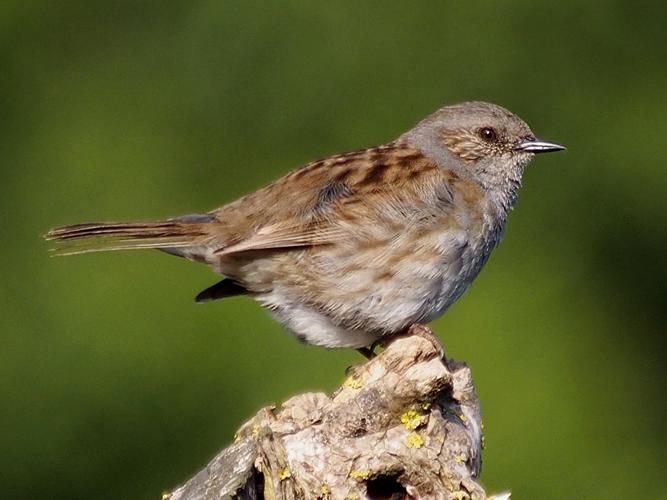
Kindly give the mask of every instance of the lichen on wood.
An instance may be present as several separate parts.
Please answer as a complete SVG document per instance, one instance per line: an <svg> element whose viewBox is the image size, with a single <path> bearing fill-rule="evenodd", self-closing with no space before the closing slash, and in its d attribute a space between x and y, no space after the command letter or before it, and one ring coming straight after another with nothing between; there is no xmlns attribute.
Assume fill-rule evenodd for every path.
<svg viewBox="0 0 667 500"><path fill-rule="evenodd" d="M229 498L252 499L359 499L390 498L487 499L486 493L477 480L481 466L482 430L479 403L469 369L465 364L440 358L441 349L423 335L412 335L396 339L374 358L352 369L345 383L330 397L322 393L308 393L292 397L278 408L268 407L261 410L240 428L233 444L223 450L202 470L180 487L163 497L169 500L204 500ZM509 498L501 494L496 499Z"/></svg>

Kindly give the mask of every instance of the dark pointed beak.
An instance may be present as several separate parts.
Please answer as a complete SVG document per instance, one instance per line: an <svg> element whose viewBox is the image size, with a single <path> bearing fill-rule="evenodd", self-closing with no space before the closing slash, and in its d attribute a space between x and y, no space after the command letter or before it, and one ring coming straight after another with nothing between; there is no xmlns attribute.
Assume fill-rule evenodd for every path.
<svg viewBox="0 0 667 500"><path fill-rule="evenodd" d="M537 154L538 153L543 153L561 151L566 149L566 147L555 143L544 141L537 139L527 140L517 145L514 149L517 151L528 152Z"/></svg>

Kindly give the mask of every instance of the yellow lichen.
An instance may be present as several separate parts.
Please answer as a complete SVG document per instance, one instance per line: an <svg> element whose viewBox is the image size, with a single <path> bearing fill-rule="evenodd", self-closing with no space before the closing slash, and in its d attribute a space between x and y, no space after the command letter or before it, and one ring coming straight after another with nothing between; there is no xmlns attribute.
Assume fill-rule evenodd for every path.
<svg viewBox="0 0 667 500"><path fill-rule="evenodd" d="M406 438L405 443L408 448L421 448L424 444L424 439L419 433L415 432L411 432Z"/></svg>
<svg viewBox="0 0 667 500"><path fill-rule="evenodd" d="M400 420L404 427L409 430L413 430L417 428L426 423L428 416L419 414L416 410L409 410L400 416Z"/></svg>
<svg viewBox="0 0 667 500"><path fill-rule="evenodd" d="M449 408L448 411L450 414L458 418L464 423L468 422L467 421L467 417L462 413L459 413L455 410L453 408Z"/></svg>
<svg viewBox="0 0 667 500"><path fill-rule="evenodd" d="M163 500L167 500L171 498L172 495L171 492L164 492L162 495L161 499Z"/></svg>
<svg viewBox="0 0 667 500"><path fill-rule="evenodd" d="M429 402L425 402L421 404L421 408L425 411L429 410L431 406L431 403Z"/></svg>
<svg viewBox="0 0 667 500"><path fill-rule="evenodd" d="M344 385L347 387L354 389L360 389L363 385L361 381L361 380L354 376L350 376L345 380Z"/></svg>
<svg viewBox="0 0 667 500"><path fill-rule="evenodd" d="M279 472L279 479L282 481L287 479L291 477L292 475L290 470L286 468Z"/></svg>
<svg viewBox="0 0 667 500"><path fill-rule="evenodd" d="M346 495L345 500L358 500L359 498L358 494L354 492L350 492Z"/></svg>
<svg viewBox="0 0 667 500"><path fill-rule="evenodd" d="M364 481L369 479L370 475L371 474L369 470L353 470L349 473L349 477L353 478L354 479Z"/></svg>
<svg viewBox="0 0 667 500"><path fill-rule="evenodd" d="M257 437L258 436L260 431L260 426L257 424L253 424L251 432L253 437Z"/></svg>
<svg viewBox="0 0 667 500"><path fill-rule="evenodd" d="M452 493L451 498L455 500L469 500L470 496L465 492L461 491L457 491Z"/></svg>
<svg viewBox="0 0 667 500"><path fill-rule="evenodd" d="M330 489L327 484L322 484L320 488L320 491L319 498L328 499L330 494Z"/></svg>
<svg viewBox="0 0 667 500"><path fill-rule="evenodd" d="M454 460L458 465L462 464L466 462L466 456L462 454L458 454L454 456Z"/></svg>

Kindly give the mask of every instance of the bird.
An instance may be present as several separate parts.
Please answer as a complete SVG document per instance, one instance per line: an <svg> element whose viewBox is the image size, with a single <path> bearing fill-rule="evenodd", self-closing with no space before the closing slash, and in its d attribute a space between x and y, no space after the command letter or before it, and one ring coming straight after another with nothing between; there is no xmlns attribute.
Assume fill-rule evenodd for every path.
<svg viewBox="0 0 667 500"><path fill-rule="evenodd" d="M503 236L508 216L516 202L525 168L536 154L565 150L563 145L538 139L522 119L499 105L477 101L444 106L392 141L382 145L335 155L308 163L250 194L208 212L150 221L85 223L51 229L44 238L56 242L56 252L63 255L127 249L156 249L210 266L222 279L196 296L197 303L241 295L251 296L301 342L329 348L355 348L367 356L378 343L439 317L468 289Z"/></svg>

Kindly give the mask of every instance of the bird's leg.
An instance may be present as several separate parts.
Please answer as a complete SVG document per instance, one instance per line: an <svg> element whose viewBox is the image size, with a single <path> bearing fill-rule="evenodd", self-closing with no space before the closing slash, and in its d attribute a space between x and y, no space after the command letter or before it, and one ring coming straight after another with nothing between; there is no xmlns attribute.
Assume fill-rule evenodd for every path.
<svg viewBox="0 0 667 500"><path fill-rule="evenodd" d="M380 338L372 343L369 347L358 348L357 351L367 358L368 360L372 359L377 356L375 351L377 347L384 347L384 342L382 338Z"/></svg>
<svg viewBox="0 0 667 500"><path fill-rule="evenodd" d="M422 337L431 343L443 361L446 361L444 349L438 337L430 328L425 325L417 323L395 334L388 337L378 339L368 347L357 348L356 350L368 360L372 359L378 355L374 352L377 347L384 348L395 338L400 337L415 335Z"/></svg>
<svg viewBox="0 0 667 500"><path fill-rule="evenodd" d="M375 343L368 347L364 347L355 349L361 354L369 361L377 356L374 351ZM356 369L362 365L351 365L346 368L345 371L346 376L354 376Z"/></svg>
<svg viewBox="0 0 667 500"><path fill-rule="evenodd" d="M360 354L362 354L365 358L369 360L373 359L376 355L374 351L375 345L375 343L368 347L364 347L356 349Z"/></svg>
<svg viewBox="0 0 667 500"><path fill-rule="evenodd" d="M414 335L420 336L430 342L435 349L443 363L447 366L447 361L444 349L439 339L433 331L425 325L421 324L414 324L409 327L393 335L383 338L378 339L368 347L357 348L356 350L368 360L374 359L377 355L375 351L378 347L384 349L390 342L396 338ZM345 372L348 376L353 374L356 365L351 365L346 368Z"/></svg>

